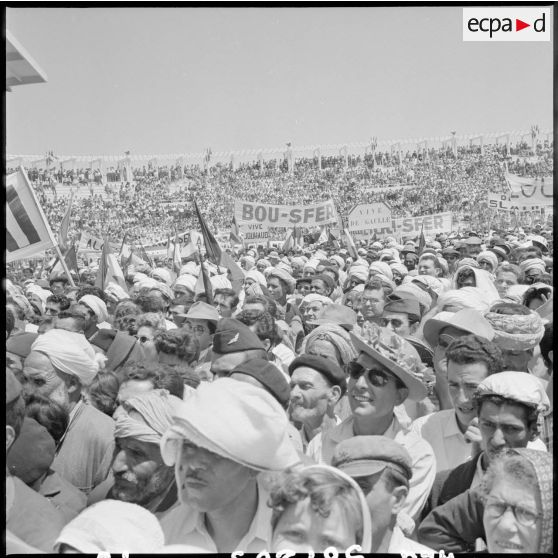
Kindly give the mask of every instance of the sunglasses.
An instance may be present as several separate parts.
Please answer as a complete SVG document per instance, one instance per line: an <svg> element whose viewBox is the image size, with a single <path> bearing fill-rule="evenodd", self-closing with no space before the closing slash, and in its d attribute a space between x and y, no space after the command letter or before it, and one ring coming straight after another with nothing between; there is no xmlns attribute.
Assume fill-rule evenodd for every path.
<svg viewBox="0 0 558 558"><path fill-rule="evenodd" d="M438 340L438 346L443 349L447 349L456 338L448 334L440 334Z"/></svg>
<svg viewBox="0 0 558 558"><path fill-rule="evenodd" d="M359 363L355 361L351 361L347 366L347 371L352 379L357 380L365 373L367 381L376 387L384 387L389 382L390 378L385 372L379 369L368 369L364 367Z"/></svg>
<svg viewBox="0 0 558 558"><path fill-rule="evenodd" d="M153 339L145 336L138 337L136 334L135 336L141 344L144 344L148 342L149 341L153 341Z"/></svg>
<svg viewBox="0 0 558 558"><path fill-rule="evenodd" d="M387 327L390 323L392 324L394 328L398 328L402 326L404 323L401 319L395 318L382 318L381 323L382 327Z"/></svg>

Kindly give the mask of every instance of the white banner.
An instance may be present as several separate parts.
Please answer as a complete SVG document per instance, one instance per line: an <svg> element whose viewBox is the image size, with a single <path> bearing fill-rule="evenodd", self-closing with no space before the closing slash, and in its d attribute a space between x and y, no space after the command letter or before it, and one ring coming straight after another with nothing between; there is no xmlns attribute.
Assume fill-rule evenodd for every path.
<svg viewBox="0 0 558 558"><path fill-rule="evenodd" d="M348 229L354 238L370 238L374 236L375 231L380 230L385 227L391 228L392 224L392 220L391 209L383 202L378 203L360 204L350 210L348 216Z"/></svg>
<svg viewBox="0 0 558 558"><path fill-rule="evenodd" d="M86 232L82 232L78 247L78 250L83 251L102 251L104 244L104 240L93 236ZM109 244L112 252L118 254L120 250L121 245L117 243L111 242Z"/></svg>
<svg viewBox="0 0 558 558"><path fill-rule="evenodd" d="M235 217L243 236L246 231L262 232L275 227L315 227L337 222L337 212L332 199L306 206L292 206L263 204L259 202L252 202L235 200ZM258 225L257 229L249 229L247 225Z"/></svg>

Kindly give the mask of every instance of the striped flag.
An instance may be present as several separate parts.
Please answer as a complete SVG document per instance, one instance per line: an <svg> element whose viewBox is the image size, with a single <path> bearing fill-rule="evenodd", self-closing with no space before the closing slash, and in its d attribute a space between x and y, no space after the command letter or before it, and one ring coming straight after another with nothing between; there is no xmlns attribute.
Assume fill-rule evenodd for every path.
<svg viewBox="0 0 558 558"><path fill-rule="evenodd" d="M96 286L104 290L109 282L112 282L117 284L127 291L127 288L123 272L118 262L116 255L111 252L110 245L108 237L105 237L102 252L99 269L96 277L95 286Z"/></svg>
<svg viewBox="0 0 558 558"><path fill-rule="evenodd" d="M353 240L351 235L348 229L343 229L343 230L345 238L345 243L350 256L354 259L352 260L356 260L359 258L356 247Z"/></svg>
<svg viewBox="0 0 558 558"><path fill-rule="evenodd" d="M55 246L56 242L47 220L33 191L25 170L21 166L17 172L11 174L6 177L6 263L20 259L28 258L41 251Z"/></svg>

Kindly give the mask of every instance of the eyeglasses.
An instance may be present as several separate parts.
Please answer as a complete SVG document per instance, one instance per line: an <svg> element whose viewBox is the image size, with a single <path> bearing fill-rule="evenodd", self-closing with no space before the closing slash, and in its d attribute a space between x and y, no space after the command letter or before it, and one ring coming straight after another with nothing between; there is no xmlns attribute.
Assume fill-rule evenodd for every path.
<svg viewBox="0 0 558 558"><path fill-rule="evenodd" d="M352 379L357 380L364 374L366 374L366 378L374 387L384 387L389 381L390 377L383 371L379 369L368 369L364 367L359 363L355 361L351 361L347 366L347 371Z"/></svg>
<svg viewBox="0 0 558 558"><path fill-rule="evenodd" d="M404 323L401 319L395 318L382 318L381 323L382 327L387 327L390 323L392 324L394 328L400 328Z"/></svg>
<svg viewBox="0 0 558 558"><path fill-rule="evenodd" d="M438 340L438 346L443 349L447 349L448 346L455 341L456 337L451 336L448 334L440 334Z"/></svg>
<svg viewBox="0 0 558 558"><path fill-rule="evenodd" d="M534 526L542 514L534 512L533 511L519 505L515 505L500 501L494 498L488 497L486 500L485 511L491 518L500 518L509 509L511 509L516 520L522 525L528 527Z"/></svg>
<svg viewBox="0 0 558 558"><path fill-rule="evenodd" d="M202 335L203 334L206 332L206 328L205 327L200 325L195 325L197 326L192 326L190 327L192 332L195 333Z"/></svg>

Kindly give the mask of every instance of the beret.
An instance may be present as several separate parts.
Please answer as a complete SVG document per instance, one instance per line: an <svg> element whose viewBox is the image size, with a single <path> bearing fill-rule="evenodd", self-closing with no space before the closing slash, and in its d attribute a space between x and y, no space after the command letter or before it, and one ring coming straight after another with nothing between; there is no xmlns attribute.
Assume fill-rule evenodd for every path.
<svg viewBox="0 0 558 558"><path fill-rule="evenodd" d="M265 348L255 333L251 331L249 327L234 318L222 318L218 323L213 339L213 353L226 354L248 350L257 349L261 349L265 350Z"/></svg>
<svg viewBox="0 0 558 558"><path fill-rule="evenodd" d="M385 436L354 436L341 442L336 446L331 464L352 477L356 477L372 475L383 470L387 467L392 468L400 472L409 480L412 476L412 460L407 450L399 443L392 439Z"/></svg>
<svg viewBox="0 0 558 558"><path fill-rule="evenodd" d="M389 312L402 313L407 314L414 317L419 321L421 317L421 311L419 301L415 298L401 298L401 299L389 301L384 307L384 312Z"/></svg>
<svg viewBox="0 0 558 558"><path fill-rule="evenodd" d="M23 421L20 433L11 447L9 452L6 457L7 464L11 474L17 477L28 485L34 482L47 472L54 459L55 455L56 445L54 440L45 427L30 417L25 417Z"/></svg>
<svg viewBox="0 0 558 558"><path fill-rule="evenodd" d="M29 332L22 332L9 337L6 342L6 351L14 354L23 358L27 357L31 350L31 346L39 334L35 333Z"/></svg>
<svg viewBox="0 0 558 558"><path fill-rule="evenodd" d="M346 383L346 376L343 370L333 361L317 355L303 354L292 361L288 369L290 377L296 369L300 367L309 367L321 373L332 385L336 385L345 389Z"/></svg>
<svg viewBox="0 0 558 558"><path fill-rule="evenodd" d="M229 376L235 373L244 374L252 377L259 381L270 394L286 409L290 398L290 387L283 373L272 363L263 359L252 359L239 365L229 372Z"/></svg>

